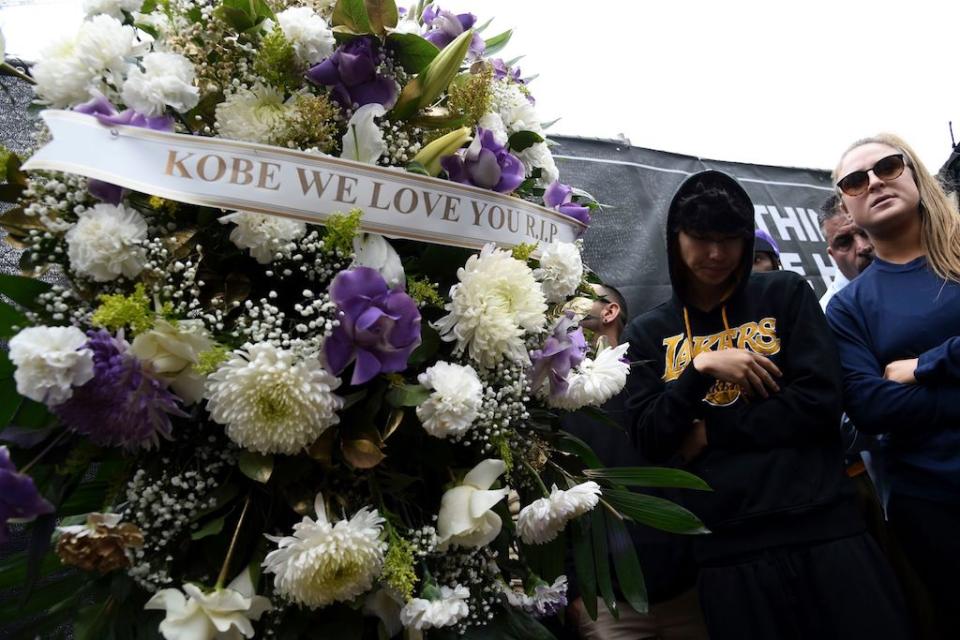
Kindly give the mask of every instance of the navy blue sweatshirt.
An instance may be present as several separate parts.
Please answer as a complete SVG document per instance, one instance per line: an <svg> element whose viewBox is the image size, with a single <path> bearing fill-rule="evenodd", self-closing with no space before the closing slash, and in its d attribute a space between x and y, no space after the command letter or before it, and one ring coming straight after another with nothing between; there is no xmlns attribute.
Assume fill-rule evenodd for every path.
<svg viewBox="0 0 960 640"><path fill-rule="evenodd" d="M960 503L960 321L960 285L943 281L927 268L924 256L899 266L876 258L871 266L831 300L826 315L835 335L844 373L844 407L860 431L884 435L881 446L893 492L945 502ZM883 379L884 369L890 362L919 357L915 384L903 384Z"/></svg>

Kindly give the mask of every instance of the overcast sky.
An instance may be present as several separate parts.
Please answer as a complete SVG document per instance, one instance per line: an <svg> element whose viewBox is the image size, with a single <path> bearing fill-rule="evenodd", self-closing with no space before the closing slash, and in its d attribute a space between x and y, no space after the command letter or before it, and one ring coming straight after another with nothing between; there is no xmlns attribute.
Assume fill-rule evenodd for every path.
<svg viewBox="0 0 960 640"><path fill-rule="evenodd" d="M446 0L441 7L476 12L481 22L494 17L485 37L513 27L514 37L502 57L526 56L519 64L525 75L540 74L531 86L543 121L561 117L552 132L609 139L623 134L635 145L717 159L830 169L850 141L885 129L899 134L915 147L930 170L937 171L950 154L949 120L960 139L960 48L960 3L955 0L915 0L911 3L874 0L779 2L774 0L710 2L611 0ZM0 1L0 26L8 39L8 52L32 58L52 32L73 27L81 19L80 0L41 0L29 6Z"/></svg>

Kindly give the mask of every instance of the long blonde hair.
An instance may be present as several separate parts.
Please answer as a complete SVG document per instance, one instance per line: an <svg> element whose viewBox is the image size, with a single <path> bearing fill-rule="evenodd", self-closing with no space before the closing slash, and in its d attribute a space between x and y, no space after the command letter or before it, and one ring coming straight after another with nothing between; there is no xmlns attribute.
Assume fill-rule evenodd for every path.
<svg viewBox="0 0 960 640"><path fill-rule="evenodd" d="M920 196L919 210L921 218L921 242L926 255L928 265L937 275L946 280L960 283L960 214L957 207L945 193L938 180L929 173L912 148L901 138L893 134L883 133L856 141L845 151L833 173L834 184L839 180L839 172L843 158L852 150L865 144L878 143L892 147L903 153L906 163L910 168ZM843 197L838 188L838 197Z"/></svg>

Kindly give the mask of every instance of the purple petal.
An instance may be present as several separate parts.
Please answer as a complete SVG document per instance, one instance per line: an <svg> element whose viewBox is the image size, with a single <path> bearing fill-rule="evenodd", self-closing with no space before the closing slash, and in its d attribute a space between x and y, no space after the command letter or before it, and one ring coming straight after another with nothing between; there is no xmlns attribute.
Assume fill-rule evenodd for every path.
<svg viewBox="0 0 960 640"><path fill-rule="evenodd" d="M354 350L352 342L347 332L342 326L334 328L332 333L326 340L324 344L324 352L330 371L335 374L339 374L345 369L352 359L354 354Z"/></svg>
<svg viewBox="0 0 960 640"><path fill-rule="evenodd" d="M98 95L92 99L73 108L75 112L91 115L106 115L108 116L117 114L117 110L111 102L102 95Z"/></svg>
<svg viewBox="0 0 960 640"><path fill-rule="evenodd" d="M364 384L381 372L381 364L379 359L375 355L364 349L357 349L355 366L351 381L353 386Z"/></svg>
<svg viewBox="0 0 960 640"><path fill-rule="evenodd" d="M338 50L330 57L315 65L308 70L306 76L312 81L317 84L329 86L340 83L340 76L336 66L340 56L340 52Z"/></svg>
<svg viewBox="0 0 960 640"><path fill-rule="evenodd" d="M483 54L485 50L485 40L481 37L479 33L474 33L472 36L470 45L468 51L469 57L475 59L480 58Z"/></svg>
<svg viewBox="0 0 960 640"><path fill-rule="evenodd" d="M369 300L388 293L388 288L382 276L377 270L367 267L357 267L352 269L344 270L337 274L330 286L330 293L332 301L342 308L347 303L358 297ZM359 315L359 313L349 315Z"/></svg>
<svg viewBox="0 0 960 640"><path fill-rule="evenodd" d="M388 110L394 106L398 97L397 83L392 77L381 76L364 83L347 88L352 102L360 106L375 103L383 105Z"/></svg>
<svg viewBox="0 0 960 640"><path fill-rule="evenodd" d="M497 155L491 150L485 148L480 151L476 160L468 163L466 167L470 180L474 185L489 189L497 185L501 178L501 167L497 160Z"/></svg>
<svg viewBox="0 0 960 640"><path fill-rule="evenodd" d="M463 13L461 14L457 14L456 18L461 26L461 32L469 29L473 27L476 22L477 18L474 14L470 13Z"/></svg>
<svg viewBox="0 0 960 640"><path fill-rule="evenodd" d="M578 220L585 224L589 225L591 221L590 208L571 202L569 203L563 204L556 208L561 213Z"/></svg>
<svg viewBox="0 0 960 640"><path fill-rule="evenodd" d="M455 38L444 31L440 30L435 30L428 33L423 37L425 39L433 44L439 49L443 49L452 42Z"/></svg>
<svg viewBox="0 0 960 640"><path fill-rule="evenodd" d="M554 181L547 188L543 196L545 205L550 208L555 208L562 204L569 202L572 196L572 189L569 185L563 184L558 181Z"/></svg>
<svg viewBox="0 0 960 640"><path fill-rule="evenodd" d="M124 190L121 186L95 179L90 179L88 182L88 192L103 202L110 204L117 205L122 201Z"/></svg>
<svg viewBox="0 0 960 640"><path fill-rule="evenodd" d="M362 313L355 321L355 326L358 331L370 331L381 319L386 318L394 321L398 318L387 314L380 308L371 306Z"/></svg>
<svg viewBox="0 0 960 640"><path fill-rule="evenodd" d="M500 157L499 161L501 172L501 178L494 187L495 190L502 193L508 193L514 190L524 181L525 171L523 164L518 158L507 152L503 152Z"/></svg>
<svg viewBox="0 0 960 640"><path fill-rule="evenodd" d="M375 64L368 50L357 53L348 52L344 50L341 55L338 68L341 81L349 87L357 85L367 81L375 74Z"/></svg>
<svg viewBox="0 0 960 640"><path fill-rule="evenodd" d="M422 17L424 24L428 25L432 25L433 21L437 18L440 13L440 8L433 4L430 4L423 10Z"/></svg>
<svg viewBox="0 0 960 640"><path fill-rule="evenodd" d="M465 184L470 184L464 161L462 157L456 153L452 155L443 157L440 161L441 167L447 172L449 180Z"/></svg>

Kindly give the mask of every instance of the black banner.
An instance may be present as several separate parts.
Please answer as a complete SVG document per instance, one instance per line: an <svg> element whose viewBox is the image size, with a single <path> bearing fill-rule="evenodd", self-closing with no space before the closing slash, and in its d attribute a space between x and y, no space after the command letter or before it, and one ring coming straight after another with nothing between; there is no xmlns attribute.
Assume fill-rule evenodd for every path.
<svg viewBox="0 0 960 640"><path fill-rule="evenodd" d="M614 141L559 137L551 138L560 144L553 149L563 182L585 189L609 207L595 217L584 237L586 263L607 282L617 287L626 296L631 317L669 298L670 288L666 262L665 229L666 209L675 190L686 176L705 169L721 170L739 179L755 204L757 227L769 232L778 243L784 268L804 275L819 297L833 279L836 268L826 249L817 221L817 211L833 190L828 171L767 166L699 159L695 157L634 147Z"/></svg>

